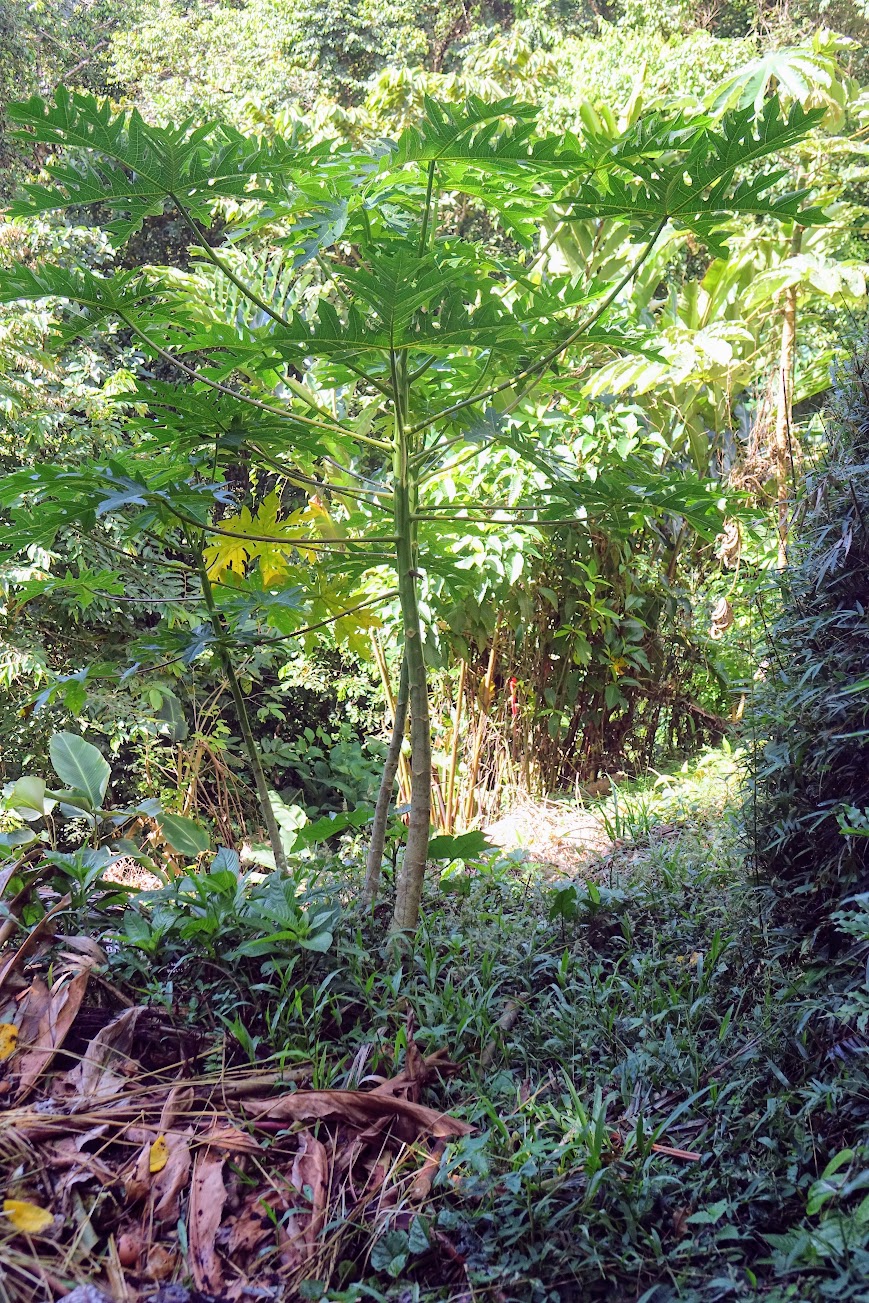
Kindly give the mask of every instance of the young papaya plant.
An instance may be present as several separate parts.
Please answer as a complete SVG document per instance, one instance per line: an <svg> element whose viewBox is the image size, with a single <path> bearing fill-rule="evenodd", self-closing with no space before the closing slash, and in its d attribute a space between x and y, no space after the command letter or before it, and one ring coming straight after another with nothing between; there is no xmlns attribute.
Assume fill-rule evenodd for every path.
<svg viewBox="0 0 869 1303"><path fill-rule="evenodd" d="M615 517L621 522L677 515L708 536L720 528L720 496L695 477L655 474L629 461L606 477L592 477L560 438L587 377L603 361L630 351L654 355L656 342L627 323L624 301L633 279L671 228L686 231L720 257L726 220L822 222L803 191L783 193L781 170L760 164L803 139L822 113L795 104L785 116L773 97L758 118L752 108L723 115L648 114L618 136L536 135L534 109L515 100L426 106L424 121L369 149L251 138L218 124L151 127L137 114L60 90L51 104L35 98L10 110L22 137L58 153L12 213L31 216L91 205L117 246L168 208L185 224L198 255L191 270L134 266L105 276L77 266L17 266L0 277L0 301L59 299L67 306L57 345L96 330L136 344L144 358L133 395L123 396L131 438L127 453L71 472L50 465L6 478L0 500L14 515L6 555L74 529L93 536L115 521L112 546L128 559L156 538L201 603L205 616L178 652L190 661L206 650L220 655L242 720L246 709L233 658L269 639L298 637L312 622L308 600L328 580L349 604L323 618L337 621L395 592L410 724L411 805L393 924L401 934L416 928L430 836L431 749L426 664L427 570L441 564L443 539L476 527L487 538L505 526L539 530ZM598 216L619 223L632 238L632 258L611 278L553 272L541 262L541 226L554 215L566 225ZM506 447L535 471L522 501L431 501L427 490L448 480L452 466ZM305 511L287 512L280 494L267 511L236 510L228 482L239 462L309 495ZM329 494L346 504L339 526L322 504ZM268 811L252 742L248 749L270 832Z"/></svg>

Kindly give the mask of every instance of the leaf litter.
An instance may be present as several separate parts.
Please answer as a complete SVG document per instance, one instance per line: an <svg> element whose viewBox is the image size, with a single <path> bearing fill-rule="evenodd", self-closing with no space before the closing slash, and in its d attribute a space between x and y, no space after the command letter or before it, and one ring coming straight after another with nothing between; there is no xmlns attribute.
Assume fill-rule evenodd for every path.
<svg viewBox="0 0 869 1303"><path fill-rule="evenodd" d="M473 1130L466 1122L420 1102L425 1086L458 1070L442 1050L424 1057L415 1042L409 1013L404 1071L387 1080L367 1079L365 1089L308 1089L312 1069L198 1071L202 1047L184 1047L168 1017L139 1005L116 1013L85 1009L91 966L85 958L77 973L63 972L49 989L40 976L0 1008L6 1056L0 1063L0 1155L3 1159L0 1241L7 1297L25 1301L66 1296L73 1288L98 1285L126 1303L160 1298L170 1281L189 1281L201 1295L222 1300L293 1298L304 1279L329 1279L339 1261L368 1250L373 1239L410 1222L428 1198L445 1145ZM75 1032L98 1012L103 1024L74 1052ZM153 1049L171 1042L179 1049L174 1062L163 1062Z"/></svg>

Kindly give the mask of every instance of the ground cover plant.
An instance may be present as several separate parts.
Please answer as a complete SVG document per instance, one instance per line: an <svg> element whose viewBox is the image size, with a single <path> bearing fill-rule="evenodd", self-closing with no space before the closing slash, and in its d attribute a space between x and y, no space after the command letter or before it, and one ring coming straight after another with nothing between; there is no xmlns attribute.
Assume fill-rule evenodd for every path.
<svg viewBox="0 0 869 1303"><path fill-rule="evenodd" d="M384 933L348 901L346 868L299 858L291 880L277 874L245 892L245 875L227 859L124 904L104 898L102 928L80 914L75 922L106 949L43 928L36 971L24 972L25 956L4 966L4 998L41 1026L24 1050L6 1055L5 1169L4 1286L10 1298L32 1298L88 1278L148 1298L166 1278L188 1279L203 1292L234 1298L247 1279L271 1297L341 1298L861 1298L867 1249L865 1073L857 1042L832 1027L812 982L772 956L764 926L764 894L744 864L736 787L741 758L724 751L623 799L622 836L587 867L585 879L553 882L517 858L467 861L431 884L415 949L396 963ZM327 914L330 935L310 947L292 921L304 910ZM135 1007L117 1006L121 990Z"/></svg>

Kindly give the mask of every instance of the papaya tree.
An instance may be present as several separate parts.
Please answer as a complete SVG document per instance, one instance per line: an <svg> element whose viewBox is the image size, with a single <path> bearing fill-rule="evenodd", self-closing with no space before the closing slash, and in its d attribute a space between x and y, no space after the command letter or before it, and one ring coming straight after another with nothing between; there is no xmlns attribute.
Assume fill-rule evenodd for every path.
<svg viewBox="0 0 869 1303"><path fill-rule="evenodd" d="M2 302L56 300L65 304L58 344L95 330L141 350L135 392L118 397L131 434L128 449L71 473L50 465L6 478L0 500L14 514L8 552L48 540L71 525L87 534L119 519L126 559L156 538L206 612L184 656L216 649L231 679L235 651L265 637L293 637L311 624L309 598L327 576L350 603L335 619L395 592L410 735L411 807L396 893L394 928L407 933L417 924L430 831L431 750L426 663L427 570L438 563L440 539L470 526L548 529L608 517L678 516L709 535L720 526L720 503L710 484L675 471L669 477L627 461L607 476L591 477L557 436L591 370L629 351L655 356L655 340L632 326L626 302L633 280L671 229L685 230L724 257L723 226L735 214L752 221L823 222L802 191L783 192L780 168L762 171L762 161L802 140L820 115L797 104L785 115L771 99L760 118L750 109L721 117L659 113L640 119L619 136L537 135L534 109L513 99L446 106L427 101L423 122L369 149L285 139L262 141L218 124L151 127L133 112L60 90L52 103L33 99L11 110L23 137L58 152L12 214L40 215L91 206L117 246L170 207L186 226L196 258L190 269L130 265L109 275L70 265L15 266L0 278ZM563 225L604 217L620 225L631 239L631 256L613 277L553 272L542 261L540 231L555 212ZM521 501L429 500L428 485L448 481L450 467L507 447L533 471ZM279 492L256 511L238 509L231 482L240 464L308 494L305 508L288 512ZM347 504L339 521L323 505L330 494ZM389 799L393 776L386 772L381 804ZM233 693L241 718L246 705L239 685Z"/></svg>

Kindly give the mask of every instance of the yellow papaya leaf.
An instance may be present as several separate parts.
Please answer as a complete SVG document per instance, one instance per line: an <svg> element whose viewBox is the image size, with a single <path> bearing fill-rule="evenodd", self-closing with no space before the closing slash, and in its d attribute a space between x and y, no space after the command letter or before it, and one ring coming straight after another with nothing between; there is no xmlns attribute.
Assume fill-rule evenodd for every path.
<svg viewBox="0 0 869 1303"><path fill-rule="evenodd" d="M252 545L239 538L214 535L214 543L203 549L203 555L210 579L219 580L229 569L242 576L245 572L246 565ZM222 528L233 522L221 522Z"/></svg>
<svg viewBox="0 0 869 1303"><path fill-rule="evenodd" d="M18 1029L15 1025L7 1023L0 1023L0 1062L4 1061L10 1057L16 1049L18 1036Z"/></svg>
<svg viewBox="0 0 869 1303"><path fill-rule="evenodd" d="M263 585L267 587L276 581L285 577L289 571L289 567L285 552L278 547L273 547L263 544L259 554L259 567Z"/></svg>
<svg viewBox="0 0 869 1303"><path fill-rule="evenodd" d="M33 1234L40 1234L49 1228L54 1220L54 1215L48 1210L28 1201L13 1199L6 1199L3 1203L3 1212L9 1219L16 1230Z"/></svg>
<svg viewBox="0 0 869 1303"><path fill-rule="evenodd" d="M150 1147L149 1158L149 1170L152 1175L162 1171L167 1164L169 1156L169 1151L166 1139L164 1135L159 1135Z"/></svg>

